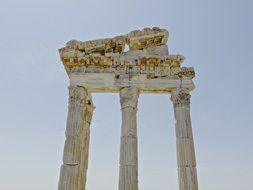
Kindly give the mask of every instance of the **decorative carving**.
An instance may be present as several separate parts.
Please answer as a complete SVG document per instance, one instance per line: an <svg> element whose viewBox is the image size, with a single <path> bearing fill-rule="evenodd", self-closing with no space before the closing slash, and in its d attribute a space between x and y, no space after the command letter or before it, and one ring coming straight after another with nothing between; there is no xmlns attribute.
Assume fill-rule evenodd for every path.
<svg viewBox="0 0 253 190"><path fill-rule="evenodd" d="M175 76L175 78L191 79L195 77L195 72L193 67L188 67L190 68L185 67L179 68L181 67L175 67L173 68L172 66L171 71L171 75L172 77Z"/></svg>
<svg viewBox="0 0 253 190"><path fill-rule="evenodd" d="M77 50L82 52L86 54L87 55L94 53L98 53L101 55L105 55L105 53L119 53L123 52L126 42L126 37L124 36L116 36L118 37L102 39L89 41L83 42L75 40L73 40L69 41L66 45L67 48ZM64 51L64 49L60 49L60 51Z"/></svg>
<svg viewBox="0 0 253 190"><path fill-rule="evenodd" d="M168 31L164 29L161 29L157 27L153 27L155 28L146 28L142 30L137 30L133 31L126 35L122 36L117 36L113 38L109 38L89 41L83 42L75 40L72 40L67 43L65 48L60 49L59 51L62 57L65 53L69 54L78 52L85 55L89 55L95 53L97 53L101 55L105 55L107 53L121 53L125 50L125 45L128 44L130 48L130 50L139 50L154 46L158 46L165 45L168 39Z"/></svg>
<svg viewBox="0 0 253 190"><path fill-rule="evenodd" d="M102 39L83 42L75 40L69 41L65 47L59 50L60 56L66 71L71 76L81 75L85 78L81 79L86 81L87 89L92 82L93 81L99 85L95 88L101 89L105 86L107 87L111 85L113 90L121 88L127 84L137 84L143 90L148 91L151 89L158 92L169 91L174 87L179 87L180 80L189 80L184 82L189 89L193 89L194 86L191 80L195 75L194 68L190 67L180 67L185 59L184 55L168 55L168 48L166 44L169 34L167 30L155 27L153 28L145 28L142 30L136 30L122 36L118 36L111 38ZM129 45L130 51L123 52L126 44ZM170 82L170 79L173 84L166 87L165 81ZM160 81L164 88L160 88L158 85ZM105 83L101 82L98 80L109 80ZM149 89L146 89L146 84L149 84Z"/></svg>
<svg viewBox="0 0 253 190"><path fill-rule="evenodd" d="M167 30L158 28L159 27L155 27L153 28L145 28L142 30L135 30L124 36L117 36L113 38L109 38L89 41L83 42L75 40L72 40L67 43L65 48L60 49L60 53L66 51L66 49L70 49L74 50L79 51L86 54L87 55L94 53L99 53L100 55L104 55L107 53L121 53L125 50L125 45L128 44L131 51L132 50L139 50L154 46L158 46L165 45L168 39L169 34Z"/></svg>
<svg viewBox="0 0 253 190"><path fill-rule="evenodd" d="M136 116L139 93L171 93L171 98L175 109L178 163L178 169L180 181L180 189L192 189L197 190L197 183L196 166L194 148L192 136L190 116L190 96L189 91L194 89L194 85L191 79L196 75L193 67L181 67L185 57L181 55L169 55L167 43L169 34L167 30L154 27L141 30L136 30L122 36L97 40L83 42L75 40L69 41L64 48L59 50L60 56L70 79L69 96L69 106L63 163L59 185L59 190L78 190L85 189L86 177L88 165L90 125L94 108L92 101L91 96L88 92L119 92L122 115L121 144L120 158L119 189L121 190L125 189L138 190L138 165L137 142L137 123ZM129 51L124 51L127 44L129 47Z"/></svg>
<svg viewBox="0 0 253 190"><path fill-rule="evenodd" d="M164 60L164 64L169 65L171 67L180 67L182 63L185 59L186 58L182 55L169 55L165 57Z"/></svg>
<svg viewBox="0 0 253 190"><path fill-rule="evenodd" d="M125 87L120 90L120 98L121 108L123 109L127 107L131 107L136 108L137 106L139 94L139 90L137 88L133 87Z"/></svg>
<svg viewBox="0 0 253 190"><path fill-rule="evenodd" d="M190 105L190 100L191 96L187 90L185 89L175 89L177 90L173 90L171 96L171 100L173 103L175 107L182 107L184 106L189 107Z"/></svg>
<svg viewBox="0 0 253 190"><path fill-rule="evenodd" d="M155 27L153 28L145 28L142 30L137 30L133 31L126 35L130 49L131 50L139 50L154 46L160 46L166 44L168 37L169 34L167 30L158 28L159 27Z"/></svg>
<svg viewBox="0 0 253 190"><path fill-rule="evenodd" d="M146 74L154 76L154 78L163 77L168 77L172 79L181 79L179 78L192 79L195 75L194 68L190 67L189 68L185 67L179 67L183 60L180 55L174 56L167 56L161 59L160 57L155 55L149 56L139 56L139 58L134 60L132 59L126 59L122 58L105 56L97 55L86 55L88 56L77 57L79 56L66 58L62 58L67 72L88 73L94 72L95 73L103 73L110 72L108 73L116 72L116 70L124 70L124 74L133 74L137 75L142 74ZM111 68L106 70L100 68Z"/></svg>
<svg viewBox="0 0 253 190"><path fill-rule="evenodd" d="M69 106L85 106L86 100L88 94L85 88L84 87L71 85L70 87L69 85Z"/></svg>

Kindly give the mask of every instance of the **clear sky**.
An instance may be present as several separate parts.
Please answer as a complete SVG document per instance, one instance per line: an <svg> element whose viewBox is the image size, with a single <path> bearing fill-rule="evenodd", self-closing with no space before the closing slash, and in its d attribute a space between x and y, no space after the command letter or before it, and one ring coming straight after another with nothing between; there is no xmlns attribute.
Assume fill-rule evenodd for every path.
<svg viewBox="0 0 253 190"><path fill-rule="evenodd" d="M253 50L253 0L247 0L158 0L154 1L146 0L89 0L45 0L41 1L27 0L17 1L11 0L5 1L1 0L0 5L0 130L0 190L56 190L62 158L67 113L68 85L68 78L60 61L58 51L70 39L87 40L110 37L127 33L132 30L156 26L168 29L170 33L168 45L171 54L183 54L187 58L183 65L195 67L196 75L195 79L196 89L192 93L191 111L198 169L199 187L203 190L252 190L253 168L253 108L252 54ZM178 190L173 107L168 95L141 95L139 101L138 119L139 151L139 185L141 190ZM118 94L94 94L94 101L96 108L92 125L87 190L110 190L117 189L118 179L120 127L120 107Z"/></svg>

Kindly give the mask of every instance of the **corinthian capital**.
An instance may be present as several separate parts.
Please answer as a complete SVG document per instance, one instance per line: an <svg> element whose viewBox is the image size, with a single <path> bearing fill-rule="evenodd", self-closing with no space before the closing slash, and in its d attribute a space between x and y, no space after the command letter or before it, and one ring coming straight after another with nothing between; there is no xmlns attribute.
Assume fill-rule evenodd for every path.
<svg viewBox="0 0 253 190"><path fill-rule="evenodd" d="M137 106L139 94L139 92L138 88L134 87L125 87L120 90L120 99L121 107L122 109L126 107L131 107L136 108Z"/></svg>
<svg viewBox="0 0 253 190"><path fill-rule="evenodd" d="M87 97L88 94L86 89L84 87L80 86L70 85L69 88L69 106L85 106L86 101Z"/></svg>
<svg viewBox="0 0 253 190"><path fill-rule="evenodd" d="M191 95L190 95L188 90L184 89L176 89L172 91L171 96L171 100L173 103L175 107L190 106L190 101Z"/></svg>

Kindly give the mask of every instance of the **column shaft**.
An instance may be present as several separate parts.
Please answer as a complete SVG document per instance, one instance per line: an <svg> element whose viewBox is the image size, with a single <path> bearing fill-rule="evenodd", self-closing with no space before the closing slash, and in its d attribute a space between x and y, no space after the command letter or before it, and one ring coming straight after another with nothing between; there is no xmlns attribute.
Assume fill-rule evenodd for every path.
<svg viewBox="0 0 253 190"><path fill-rule="evenodd" d="M138 190L138 162L137 139L137 123L136 118L137 110L137 106L139 94L138 89L134 87L126 87L120 90L120 97L122 116L121 138L120 151L120 163L119 186L119 190Z"/></svg>
<svg viewBox="0 0 253 190"><path fill-rule="evenodd" d="M177 89L172 92L171 100L173 101L176 124L176 133L177 155L178 172L179 182L179 186L180 190L198 190L197 174L196 167L196 163L194 145L193 139L191 122L190 113L190 95L187 90L181 89Z"/></svg>
<svg viewBox="0 0 253 190"><path fill-rule="evenodd" d="M69 103L67 123L66 131L65 133L66 137L64 149L63 160L63 164L61 167L60 177L58 186L58 190L85 190L86 178L87 178L88 158L89 145L90 131L90 124L92 116L93 111L93 107L91 99L87 92L85 88L78 86L71 85L69 88Z"/></svg>

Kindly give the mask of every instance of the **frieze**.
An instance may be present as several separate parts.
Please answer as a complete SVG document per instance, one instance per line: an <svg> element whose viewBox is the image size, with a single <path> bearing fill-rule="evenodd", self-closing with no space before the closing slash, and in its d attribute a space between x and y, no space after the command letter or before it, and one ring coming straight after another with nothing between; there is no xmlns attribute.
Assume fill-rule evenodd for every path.
<svg viewBox="0 0 253 190"><path fill-rule="evenodd" d="M186 79L191 79L195 77L195 72L193 67L178 67L182 64L179 62L184 60L182 59L178 60L178 56L167 56L162 59L157 56L141 56L137 59L129 59L117 58L102 56L92 56L88 55L80 58L76 57L71 58L67 59L66 58L62 60L65 64L64 64L67 72L70 73L116 73L135 75L142 74L148 74L148 78L170 77L173 79L177 79L181 78Z"/></svg>
<svg viewBox="0 0 253 190"><path fill-rule="evenodd" d="M111 73L115 74L115 78L122 78L120 75L124 76L123 78L131 78L131 76L140 75L149 79L157 78L176 79L185 79L189 80L195 77L194 67L181 67L185 57L181 55L168 55L166 43L168 36L168 31L166 30L155 27L153 28L145 28L142 30L135 30L123 36L118 36L111 38L82 42L75 40L69 41L65 47L59 50L60 56L63 63L68 74L73 73ZM123 51L127 43L131 49L127 52L123 52Z"/></svg>
<svg viewBox="0 0 253 190"><path fill-rule="evenodd" d="M124 50L126 42L126 37L124 36L116 36L118 37L103 39L95 40L83 42L75 40L72 40L70 41L66 44L66 48L71 49L75 49L73 50L79 51L86 54L87 55L94 53L98 53L102 55L105 55L105 53L120 53ZM64 49L60 49L60 51L64 51Z"/></svg>
<svg viewBox="0 0 253 190"><path fill-rule="evenodd" d="M168 55L170 56L165 56L164 60L164 64L169 65L171 67L180 67L183 62L185 59L186 58L182 55Z"/></svg>
<svg viewBox="0 0 253 190"><path fill-rule="evenodd" d="M167 42L169 34L167 30L158 28L159 27L153 27L152 29L150 28L145 28L142 30L137 30L133 31L126 35L127 37L127 41L131 50L139 50L154 46L165 45Z"/></svg>
<svg viewBox="0 0 253 190"><path fill-rule="evenodd" d="M100 55L104 55L107 53L122 53L125 49L127 44L128 45L129 45L130 50L141 50L149 47L165 45L167 43L168 37L169 34L167 30L158 28L159 27L157 27L151 28L146 28L142 30L137 30L133 31L126 35L118 36L111 38L87 41L85 42L74 40L67 42L66 47L59 50L61 57L66 53L74 53L78 52L82 54L87 55L94 53L99 53Z"/></svg>
<svg viewBox="0 0 253 190"><path fill-rule="evenodd" d="M171 70L171 74L172 78L174 75L176 78L191 79L195 77L195 72L193 67L181 67L183 68L177 67L172 67Z"/></svg>

